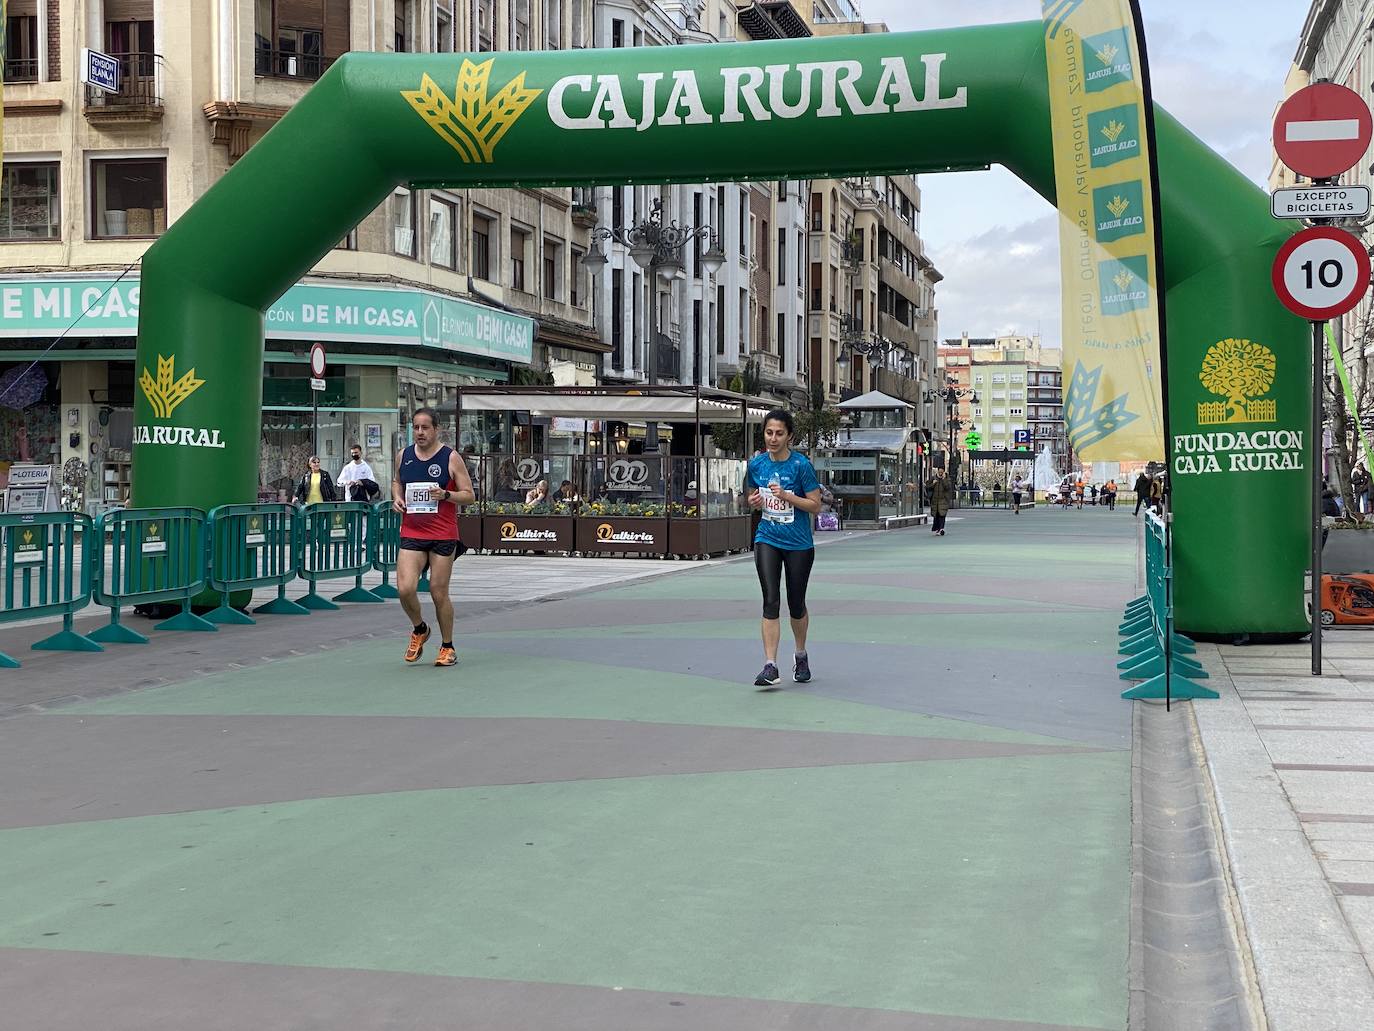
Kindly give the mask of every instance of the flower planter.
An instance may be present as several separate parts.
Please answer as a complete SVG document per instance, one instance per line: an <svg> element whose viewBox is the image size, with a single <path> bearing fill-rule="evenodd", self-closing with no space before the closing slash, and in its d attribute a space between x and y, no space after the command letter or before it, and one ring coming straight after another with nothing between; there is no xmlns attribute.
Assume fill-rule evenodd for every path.
<svg viewBox="0 0 1374 1031"><path fill-rule="evenodd" d="M483 547L490 551L573 551L575 546L574 519L569 516L486 515L482 517L481 539Z"/></svg>
<svg viewBox="0 0 1374 1031"><path fill-rule="evenodd" d="M589 554L616 554L629 553L665 555L669 550L669 522L664 518L654 518L587 515L577 519L576 550Z"/></svg>

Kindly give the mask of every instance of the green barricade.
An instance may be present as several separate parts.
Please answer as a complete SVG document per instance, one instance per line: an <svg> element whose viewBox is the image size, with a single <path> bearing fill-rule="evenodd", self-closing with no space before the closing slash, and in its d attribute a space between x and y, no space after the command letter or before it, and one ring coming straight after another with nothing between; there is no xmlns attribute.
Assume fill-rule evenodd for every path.
<svg viewBox="0 0 1374 1031"><path fill-rule="evenodd" d="M296 509L288 504L218 506L208 514L208 532L210 547L208 586L220 594L221 604L205 617L214 623L252 625L256 622L248 615L231 606L230 597L233 592L276 586L278 597L252 610L257 614L309 614L308 609L286 597L286 587L297 575L299 544Z"/></svg>
<svg viewBox="0 0 1374 1031"><path fill-rule="evenodd" d="M1218 698L1218 693L1193 681L1209 677L1200 663L1191 656L1197 648L1189 638L1174 631L1172 554L1169 525L1155 513L1147 511L1144 525L1147 593L1128 604L1119 631L1122 641L1118 653L1126 657L1118 664L1121 679L1145 681L1121 694L1125 699L1185 699Z"/></svg>
<svg viewBox="0 0 1374 1031"><path fill-rule="evenodd" d="M310 591L298 601L308 609L338 609L336 602L380 603L384 600L362 586L362 574L373 567L367 536L367 529L373 506L365 502L324 503L305 506L298 514L300 545L298 575L310 583ZM329 601L318 594L317 585L320 580L350 577L356 578L354 587Z"/></svg>
<svg viewBox="0 0 1374 1031"><path fill-rule="evenodd" d="M121 624L120 613L121 606L175 602L181 605L181 613L156 625L157 630L216 631L215 624L192 613L190 601L206 587L206 514L195 508L116 509L99 517L91 547L101 549L94 584L95 601L111 608L111 622L89 636L102 643L147 643L147 637Z"/></svg>
<svg viewBox="0 0 1374 1031"><path fill-rule="evenodd" d="M396 588L389 582L389 578L396 570L398 562L401 514L394 510L391 500L373 504L368 529L372 568L382 573L381 585L371 589L371 593L382 599L394 599L399 596Z"/></svg>
<svg viewBox="0 0 1374 1031"><path fill-rule="evenodd" d="M74 613L90 603L93 591L95 549L91 518L79 513L0 514L0 573L3 577L3 608L0 612L0 623L62 615L63 630L31 645L33 650L104 651L100 644L72 630ZM0 652L0 668L19 668L22 663Z"/></svg>

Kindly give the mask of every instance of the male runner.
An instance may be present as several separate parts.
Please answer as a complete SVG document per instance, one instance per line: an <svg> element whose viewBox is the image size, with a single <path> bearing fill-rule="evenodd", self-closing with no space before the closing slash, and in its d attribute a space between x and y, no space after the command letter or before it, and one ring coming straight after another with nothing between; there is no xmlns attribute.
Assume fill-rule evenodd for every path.
<svg viewBox="0 0 1374 1031"><path fill-rule="evenodd" d="M432 630L425 622L416 589L421 574L428 562L431 596L442 639L435 666L453 666L457 661L452 639L453 613L449 584L458 543L457 506L475 503L475 496L466 465L457 452L438 441L437 415L431 408L417 408L412 421L414 443L397 454L392 485L392 507L402 514L396 585L402 607L414 627L403 659L409 664L418 661Z"/></svg>

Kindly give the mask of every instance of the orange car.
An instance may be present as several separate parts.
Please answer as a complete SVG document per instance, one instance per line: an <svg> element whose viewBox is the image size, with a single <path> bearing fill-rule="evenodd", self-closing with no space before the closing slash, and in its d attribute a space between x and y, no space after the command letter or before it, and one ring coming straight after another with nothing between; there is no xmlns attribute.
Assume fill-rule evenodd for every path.
<svg viewBox="0 0 1374 1031"><path fill-rule="evenodd" d="M1374 625L1374 574L1339 574L1323 576L1321 624L1325 626L1348 625Z"/></svg>

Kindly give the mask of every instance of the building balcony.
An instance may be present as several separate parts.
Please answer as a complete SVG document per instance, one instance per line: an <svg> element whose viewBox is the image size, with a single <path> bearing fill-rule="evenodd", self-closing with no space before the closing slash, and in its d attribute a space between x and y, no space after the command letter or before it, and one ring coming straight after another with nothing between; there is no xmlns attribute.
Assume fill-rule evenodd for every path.
<svg viewBox="0 0 1374 1031"><path fill-rule="evenodd" d="M27 83L37 83L39 74L39 62L36 57L24 59L5 59L3 67L4 82L8 84Z"/></svg>
<svg viewBox="0 0 1374 1031"><path fill-rule="evenodd" d="M162 120L164 112L163 81L164 62L162 55L149 53L110 54L119 64L118 92L110 93L88 84L84 88L83 112L89 123L103 125L122 123L149 123Z"/></svg>
<svg viewBox="0 0 1374 1031"><path fill-rule="evenodd" d="M271 77L297 79L305 81L317 80L332 63L333 59L319 54L308 54L257 47L255 51L255 75L262 77Z"/></svg>
<svg viewBox="0 0 1374 1031"><path fill-rule="evenodd" d="M749 358L758 366L761 376L778 378L781 372L780 357L768 351L755 349L749 352Z"/></svg>
<svg viewBox="0 0 1374 1031"><path fill-rule="evenodd" d="M588 229L594 228L598 224L599 216L595 205L574 203L571 208L571 219L574 225Z"/></svg>

